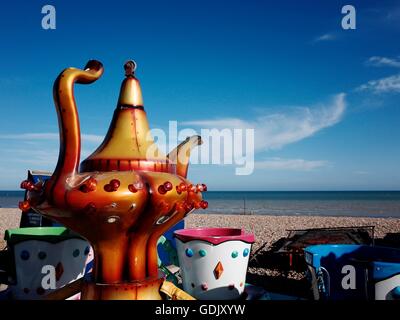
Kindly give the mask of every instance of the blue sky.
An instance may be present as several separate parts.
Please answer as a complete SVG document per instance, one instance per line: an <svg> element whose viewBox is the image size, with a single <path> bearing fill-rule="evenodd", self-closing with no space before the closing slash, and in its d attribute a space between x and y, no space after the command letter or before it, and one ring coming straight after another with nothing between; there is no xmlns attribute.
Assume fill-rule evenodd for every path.
<svg viewBox="0 0 400 320"><path fill-rule="evenodd" d="M67 66L83 67L88 59L94 58L103 62L105 69L104 76L93 85L75 87L83 135L83 158L98 146L107 130L116 103L123 74L122 65L130 57L138 63L137 77L141 80L146 110L152 128L167 128L169 120L177 120L179 128L222 127L251 127L255 129L255 172L248 176L235 176L235 165L195 165L190 168L189 177L193 182L206 182L211 190L400 190L400 125L400 4L396 1L208 1L120 1L106 2L84 1L16 1L0 5L0 111L0 190L17 189L28 168L54 170L58 153L58 125L52 97L52 84L60 71ZM46 3L56 7L57 30L41 29L41 8ZM341 7L350 3L356 8L357 30L341 29Z"/></svg>

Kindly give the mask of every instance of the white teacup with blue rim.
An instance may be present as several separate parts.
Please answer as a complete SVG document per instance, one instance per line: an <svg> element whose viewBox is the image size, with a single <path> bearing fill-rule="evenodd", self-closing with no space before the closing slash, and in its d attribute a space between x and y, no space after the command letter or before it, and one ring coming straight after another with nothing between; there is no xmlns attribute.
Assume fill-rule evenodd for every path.
<svg viewBox="0 0 400 320"><path fill-rule="evenodd" d="M254 241L254 235L245 233L244 230L231 228L199 228L195 229L184 229L175 231L174 234L176 240L178 256L183 282L183 287L186 292L198 299L226 300L237 299L241 296L244 290L248 263L251 250L251 246Z"/></svg>

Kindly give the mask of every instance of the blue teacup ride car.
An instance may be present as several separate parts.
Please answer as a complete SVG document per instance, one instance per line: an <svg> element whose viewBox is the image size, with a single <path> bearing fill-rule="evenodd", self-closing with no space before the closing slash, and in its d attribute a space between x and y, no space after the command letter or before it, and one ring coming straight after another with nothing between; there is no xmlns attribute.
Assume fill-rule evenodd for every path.
<svg viewBox="0 0 400 320"><path fill-rule="evenodd" d="M314 298L318 300L400 300L400 250L395 248L360 245L346 245L320 245L310 246L305 249L305 258L308 266L310 279L312 286Z"/></svg>

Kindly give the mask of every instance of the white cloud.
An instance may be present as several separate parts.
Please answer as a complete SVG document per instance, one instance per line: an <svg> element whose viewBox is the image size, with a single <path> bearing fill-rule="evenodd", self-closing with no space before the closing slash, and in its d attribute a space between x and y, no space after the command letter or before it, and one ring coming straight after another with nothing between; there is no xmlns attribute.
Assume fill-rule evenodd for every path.
<svg viewBox="0 0 400 320"><path fill-rule="evenodd" d="M320 160L316 160L310 161L302 159L290 159L272 158L263 161L259 161L255 162L255 168L258 169L282 170L309 171L317 168L324 167L328 165L327 161Z"/></svg>
<svg viewBox="0 0 400 320"><path fill-rule="evenodd" d="M383 93L396 92L396 93L400 92L400 74L396 74L391 76L375 80L371 80L355 89L357 90L355 91L370 91L377 94Z"/></svg>
<svg viewBox="0 0 400 320"><path fill-rule="evenodd" d="M82 140L87 142L100 143L104 140L104 136L88 134L82 134Z"/></svg>
<svg viewBox="0 0 400 320"><path fill-rule="evenodd" d="M335 96L330 103L323 105L319 105L312 107L299 107L291 108L286 112L280 112L269 114L262 114L251 121L235 118L226 118L211 120L188 121L183 123L186 125L192 125L204 128L215 128L221 130L226 128L231 129L244 129L253 128L255 131L255 151L266 151L272 149L278 149L284 146L304 139L312 136L323 129L333 126L341 120L346 109L345 93L340 93Z"/></svg>
<svg viewBox="0 0 400 320"><path fill-rule="evenodd" d="M46 133L33 133L11 134L0 134L0 141L4 147L2 148L3 156L0 160L0 165L9 167L11 163L24 172L26 168L52 171L56 165L59 153L59 134L48 132ZM95 147L103 141L103 137L101 136L88 134L82 134L82 142L81 159L85 158L92 152Z"/></svg>
<svg viewBox="0 0 400 320"><path fill-rule="evenodd" d="M54 167L57 162L58 152L59 152L57 148L46 148L44 145L43 148L39 150L40 149L11 149L7 150L7 154L17 163L21 163L37 166L49 168Z"/></svg>
<svg viewBox="0 0 400 320"><path fill-rule="evenodd" d="M17 140L24 140L28 141L37 140L59 140L59 133L24 133L22 134L0 134L0 139ZM85 142L89 142L98 143L102 142L104 138L103 136L88 134L82 134L82 138Z"/></svg>
<svg viewBox="0 0 400 320"><path fill-rule="evenodd" d="M352 172L356 175L367 175L370 173L368 171L364 171L361 170L357 171Z"/></svg>
<svg viewBox="0 0 400 320"><path fill-rule="evenodd" d="M400 58L390 58L378 56L371 56L367 61L367 65L369 65L379 67L384 66L400 68Z"/></svg>
<svg viewBox="0 0 400 320"><path fill-rule="evenodd" d="M327 34L324 34L315 38L313 41L313 42L330 41L335 40L337 38L334 34L330 33L325 33Z"/></svg>
<svg viewBox="0 0 400 320"><path fill-rule="evenodd" d="M19 140L54 140L59 139L59 134L57 133L24 133L22 134L2 134L0 135L0 139Z"/></svg>

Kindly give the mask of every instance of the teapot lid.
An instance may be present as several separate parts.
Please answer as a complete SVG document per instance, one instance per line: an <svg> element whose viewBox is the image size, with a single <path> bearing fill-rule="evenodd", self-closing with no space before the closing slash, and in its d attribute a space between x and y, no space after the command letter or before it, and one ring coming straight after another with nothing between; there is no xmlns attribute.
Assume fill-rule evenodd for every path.
<svg viewBox="0 0 400 320"><path fill-rule="evenodd" d="M152 137L143 103L142 93L139 80L134 76L137 64L131 60L126 62L124 66L125 72L125 79L122 81L118 102L108 131L102 143L93 154L81 163L80 172L101 171L109 171L116 170L120 171L139 170L166 172L174 172L175 168L168 161L166 155L159 150Z"/></svg>

